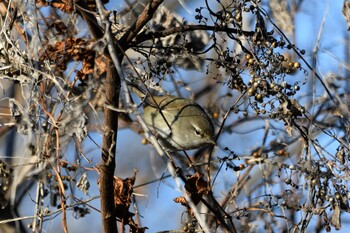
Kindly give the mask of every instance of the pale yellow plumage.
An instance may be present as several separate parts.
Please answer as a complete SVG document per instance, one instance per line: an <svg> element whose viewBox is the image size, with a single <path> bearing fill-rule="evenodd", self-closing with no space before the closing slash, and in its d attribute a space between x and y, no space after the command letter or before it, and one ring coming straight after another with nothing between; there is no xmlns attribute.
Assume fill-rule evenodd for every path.
<svg viewBox="0 0 350 233"><path fill-rule="evenodd" d="M144 99L144 119L149 128L157 133L163 147L168 150L187 150L199 148L207 145L211 145L215 144L214 139L214 127L212 122L202 107L190 99L186 99L172 96L147 96L145 99L145 94L140 89L133 86L134 92L139 96Z"/></svg>

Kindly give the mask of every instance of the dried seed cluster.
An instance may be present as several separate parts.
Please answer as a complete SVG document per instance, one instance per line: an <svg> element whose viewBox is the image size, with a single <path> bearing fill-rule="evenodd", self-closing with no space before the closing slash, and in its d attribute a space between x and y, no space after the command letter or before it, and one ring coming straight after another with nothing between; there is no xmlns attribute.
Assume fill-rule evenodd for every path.
<svg viewBox="0 0 350 233"><path fill-rule="evenodd" d="M302 56L305 52L304 50L299 50L286 39L280 32L275 29L269 30L267 24L269 18L265 12L258 6L258 1L245 1L238 3L234 3L220 11L214 12L208 8L198 8L196 18L200 22L207 23L208 19L203 15L209 13L217 28L215 32L212 36L215 44L213 46L216 52L217 58L213 59L212 64L215 64L217 68L224 69L230 78L226 81L228 87L239 92L244 93L249 97L249 106L253 109L256 114L268 114L271 118L282 120L293 118L300 116L304 113L304 109L293 96L300 90L301 81L297 81L287 78L301 70L305 72L302 68L300 63L290 56L296 51ZM228 46L225 48L217 41L220 39L218 35L226 33L229 39L236 42L242 51L238 52ZM255 28L251 31L245 31L242 19L242 16L252 18L255 22ZM233 109L237 113L242 111L244 116L249 113L245 110Z"/></svg>

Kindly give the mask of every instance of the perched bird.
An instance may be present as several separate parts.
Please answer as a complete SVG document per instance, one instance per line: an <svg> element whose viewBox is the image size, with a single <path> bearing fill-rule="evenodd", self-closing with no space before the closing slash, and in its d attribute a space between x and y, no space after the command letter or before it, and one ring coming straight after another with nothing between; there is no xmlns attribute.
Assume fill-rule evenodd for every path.
<svg viewBox="0 0 350 233"><path fill-rule="evenodd" d="M131 83L132 90L144 101L144 119L149 128L157 133L161 144L165 149L173 151L194 149L209 145L215 145L214 138L214 126L211 120L202 107L193 101L189 99L165 95L161 96L152 96L148 95L138 87Z"/></svg>

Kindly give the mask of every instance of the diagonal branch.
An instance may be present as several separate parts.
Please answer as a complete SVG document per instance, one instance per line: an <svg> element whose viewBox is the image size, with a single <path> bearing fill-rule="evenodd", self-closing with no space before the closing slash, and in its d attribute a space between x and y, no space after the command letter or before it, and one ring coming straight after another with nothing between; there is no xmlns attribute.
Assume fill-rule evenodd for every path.
<svg viewBox="0 0 350 233"><path fill-rule="evenodd" d="M119 41L120 48L122 51L126 51L130 46L131 41L133 40L142 29L152 18L154 14L157 9L163 2L163 0L151 0L147 5L136 21L122 37Z"/></svg>

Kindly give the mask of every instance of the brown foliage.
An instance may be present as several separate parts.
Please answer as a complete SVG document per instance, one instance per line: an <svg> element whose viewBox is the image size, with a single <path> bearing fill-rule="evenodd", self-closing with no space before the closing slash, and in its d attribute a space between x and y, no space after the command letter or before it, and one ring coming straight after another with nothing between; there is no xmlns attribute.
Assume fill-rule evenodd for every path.
<svg viewBox="0 0 350 233"><path fill-rule="evenodd" d="M136 176L133 177L131 177L124 179L117 177L114 178L114 195L115 213L117 218L121 219L122 223L125 224L129 225L130 227L131 232L136 233L143 233L148 228L146 227L139 227L132 218L134 214L128 211L132 202L133 188L133 186L135 182Z"/></svg>
<svg viewBox="0 0 350 233"><path fill-rule="evenodd" d="M190 197L192 202L196 205L199 203L203 195L205 195L209 193L208 183L204 180L203 176L204 175L196 171L196 173L190 176L187 181L185 185L185 188L188 193ZM179 198L174 198L174 202L179 203L187 207L188 207L187 200L183 197L177 197Z"/></svg>

